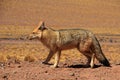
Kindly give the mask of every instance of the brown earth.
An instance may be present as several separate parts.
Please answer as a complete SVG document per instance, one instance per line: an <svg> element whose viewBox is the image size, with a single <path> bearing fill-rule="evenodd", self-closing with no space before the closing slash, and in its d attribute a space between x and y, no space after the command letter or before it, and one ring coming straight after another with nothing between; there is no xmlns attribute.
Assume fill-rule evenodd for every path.
<svg viewBox="0 0 120 80"><path fill-rule="evenodd" d="M95 62L96 66L93 70L89 67L85 67L84 65L86 61L85 57L81 55L76 50L64 51L66 52L63 51L60 63L58 68L50 68L50 65L46 65L42 64L43 59L44 60L48 53L48 49L44 48L42 44L37 41L19 40L8 40L0 39L0 76L0 80L120 80L120 51L119 53L120 47L120 21L120 1L118 0L50 0L0 0L0 34L0 38L1 38L3 34L7 35L8 36L13 35L13 38L17 33L17 37L19 35L21 31L19 31L14 27L17 26L22 26L17 29L23 30L26 35L25 31L26 29L27 33L32 32L28 28L32 28L30 26L37 26L38 22L42 20L46 22L47 26L54 27L55 29L64 28L72 28L76 27L88 29L93 29L93 32L102 34L103 32L108 34L100 35L96 35L99 40L103 51L110 62L111 63L111 67L105 67L101 65L98 61ZM15 31L11 32L11 25L13 25L12 28ZM8 27L7 31L6 31L5 26L9 26ZM94 31L97 26L98 30L99 31ZM108 28L103 31L102 30L104 29L101 28ZM53 60L49 63L53 63ZM29 26L28 27L24 27L24 26ZM7 56L7 60L6 62L6 58ZM25 28L24 30L22 29ZM31 57L32 54L32 59Z"/></svg>
<svg viewBox="0 0 120 80"><path fill-rule="evenodd" d="M83 64L79 64L73 65L70 67L66 66L67 62L63 64L61 63L59 68L50 68L49 65L45 65L41 64L41 61L37 62L29 62L31 63L26 62L22 62L14 64L11 64L6 67L4 68L6 69L0 69L0 80L119 80L120 78L119 73L120 75L120 65L110 65L113 67L108 67L98 66L98 67L93 69L84 67ZM73 62L72 60L71 62Z"/></svg>

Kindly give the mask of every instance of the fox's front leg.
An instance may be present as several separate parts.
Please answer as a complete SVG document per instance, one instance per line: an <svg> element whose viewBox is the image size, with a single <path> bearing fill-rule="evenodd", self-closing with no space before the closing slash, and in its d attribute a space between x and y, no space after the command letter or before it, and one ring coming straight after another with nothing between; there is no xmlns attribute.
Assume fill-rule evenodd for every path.
<svg viewBox="0 0 120 80"><path fill-rule="evenodd" d="M55 54L55 62L53 66L50 66L54 68L58 67L58 62L59 64L61 54L61 50L59 51Z"/></svg>
<svg viewBox="0 0 120 80"><path fill-rule="evenodd" d="M54 54L54 52L52 51L50 51L45 61L41 63L45 64L49 64L48 63Z"/></svg>
<svg viewBox="0 0 120 80"><path fill-rule="evenodd" d="M91 68L94 68L94 66L95 54L92 54L92 56L90 64Z"/></svg>

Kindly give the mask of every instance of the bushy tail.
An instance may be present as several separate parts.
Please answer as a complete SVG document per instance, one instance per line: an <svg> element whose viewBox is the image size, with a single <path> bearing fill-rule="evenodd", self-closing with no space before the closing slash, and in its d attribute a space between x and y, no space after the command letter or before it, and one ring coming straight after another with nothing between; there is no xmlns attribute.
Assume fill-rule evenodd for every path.
<svg viewBox="0 0 120 80"><path fill-rule="evenodd" d="M94 35L92 36L93 40L92 51L94 51L96 57L98 61L104 65L105 66L110 66L110 63L109 62L103 53L101 49L101 47L96 37Z"/></svg>

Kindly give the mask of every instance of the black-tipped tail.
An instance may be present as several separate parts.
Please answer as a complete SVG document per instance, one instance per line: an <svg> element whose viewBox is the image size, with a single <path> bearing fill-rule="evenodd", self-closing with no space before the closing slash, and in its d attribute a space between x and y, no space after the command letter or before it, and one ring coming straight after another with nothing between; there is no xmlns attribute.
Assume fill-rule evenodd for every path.
<svg viewBox="0 0 120 80"><path fill-rule="evenodd" d="M101 49L101 47L98 40L97 39L93 34L93 38L92 36L93 40L93 45L92 50L93 50L98 61L104 65L105 66L110 67L110 63L109 62L103 53Z"/></svg>
<svg viewBox="0 0 120 80"><path fill-rule="evenodd" d="M105 66L110 67L110 64L108 60L106 59L103 60L99 62L101 63Z"/></svg>

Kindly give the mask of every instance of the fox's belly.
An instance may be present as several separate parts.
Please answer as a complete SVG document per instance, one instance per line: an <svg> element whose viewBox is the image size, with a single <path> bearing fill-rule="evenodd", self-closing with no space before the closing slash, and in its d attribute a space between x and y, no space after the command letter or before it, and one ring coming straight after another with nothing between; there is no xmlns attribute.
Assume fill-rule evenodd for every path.
<svg viewBox="0 0 120 80"><path fill-rule="evenodd" d="M78 42L76 41L71 42L61 43L58 48L62 49L60 50L72 49L77 47L78 46Z"/></svg>

